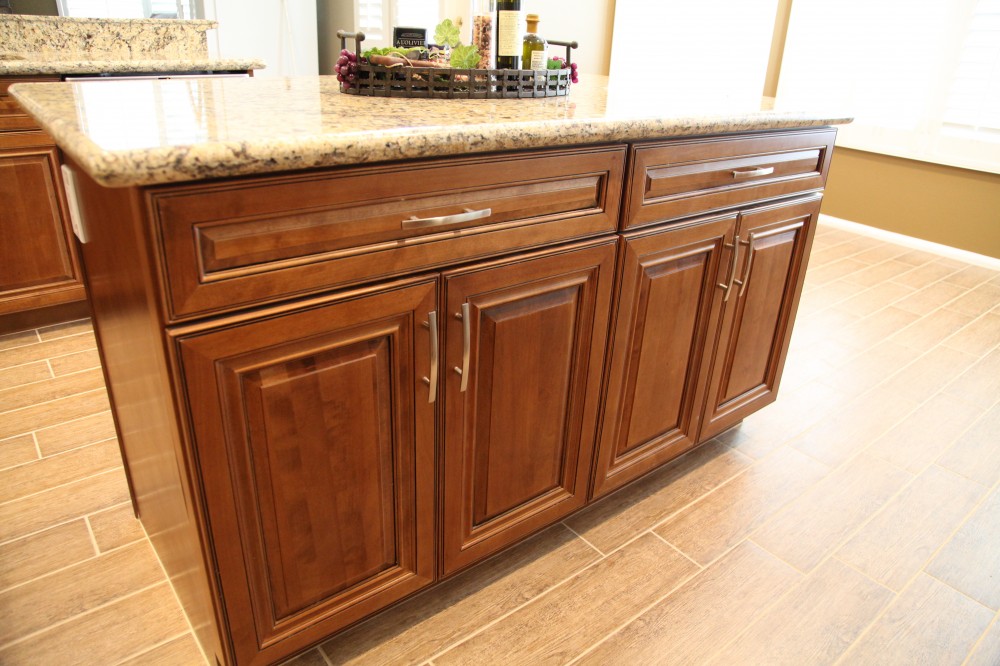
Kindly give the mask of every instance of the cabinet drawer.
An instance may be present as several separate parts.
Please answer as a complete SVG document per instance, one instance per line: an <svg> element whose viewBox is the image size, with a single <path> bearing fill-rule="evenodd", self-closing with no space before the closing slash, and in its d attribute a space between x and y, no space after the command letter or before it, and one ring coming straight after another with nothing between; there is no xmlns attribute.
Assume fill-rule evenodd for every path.
<svg viewBox="0 0 1000 666"><path fill-rule="evenodd" d="M227 310L251 303L450 264L534 246L609 232L616 230L625 155L624 147L599 148L432 161L408 165L344 169L293 176L243 179L206 186L170 187L154 191L150 196L168 285L171 316L177 320L199 313Z"/></svg>
<svg viewBox="0 0 1000 666"><path fill-rule="evenodd" d="M58 78L48 77L46 78L0 78L0 131L14 131L38 129L38 125L31 117L27 115L17 102L9 95L8 90L11 86L17 83L60 81Z"/></svg>
<svg viewBox="0 0 1000 666"><path fill-rule="evenodd" d="M836 129L827 129L738 137L672 141L634 147L627 208L623 223L624 229L741 205L750 202L822 189L826 180Z"/></svg>

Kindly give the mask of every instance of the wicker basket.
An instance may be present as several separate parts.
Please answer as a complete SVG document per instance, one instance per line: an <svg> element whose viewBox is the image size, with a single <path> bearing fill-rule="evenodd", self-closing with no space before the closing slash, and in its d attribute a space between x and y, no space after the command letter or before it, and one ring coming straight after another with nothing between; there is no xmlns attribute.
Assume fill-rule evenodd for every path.
<svg viewBox="0 0 1000 666"><path fill-rule="evenodd" d="M467 69L422 67L391 67L359 63L357 67L357 80L349 85L345 83L340 84L340 92L355 95L385 97L460 99L531 98L565 96L570 92L571 72L569 68L553 70ZM341 30L337 32L343 50L347 48L347 39L355 39L355 53L360 57L364 33L349 33ZM566 47L566 62L570 63L570 50L577 48L577 43L550 40L548 44Z"/></svg>

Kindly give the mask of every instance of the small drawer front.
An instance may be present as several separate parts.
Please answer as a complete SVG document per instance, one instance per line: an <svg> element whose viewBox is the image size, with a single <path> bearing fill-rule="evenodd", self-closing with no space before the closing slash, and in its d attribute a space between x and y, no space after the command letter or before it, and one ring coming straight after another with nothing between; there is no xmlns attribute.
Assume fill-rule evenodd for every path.
<svg viewBox="0 0 1000 666"><path fill-rule="evenodd" d="M25 112L9 93L8 91L11 86L17 83L48 82L59 81L59 79L51 77L41 78L26 78L0 78L0 131L11 131L32 130L40 128L36 122L29 116Z"/></svg>
<svg viewBox="0 0 1000 666"><path fill-rule="evenodd" d="M623 228L630 228L742 205L746 203L822 189L825 185L836 129L825 128L817 131L788 132L755 136L672 141L634 147L627 211L623 220Z"/></svg>
<svg viewBox="0 0 1000 666"><path fill-rule="evenodd" d="M232 309L248 304L405 273L616 230L626 148L606 148L432 161L405 165L346 169L293 176L242 179L206 186L177 186L154 190L150 197L159 232L173 319Z"/></svg>

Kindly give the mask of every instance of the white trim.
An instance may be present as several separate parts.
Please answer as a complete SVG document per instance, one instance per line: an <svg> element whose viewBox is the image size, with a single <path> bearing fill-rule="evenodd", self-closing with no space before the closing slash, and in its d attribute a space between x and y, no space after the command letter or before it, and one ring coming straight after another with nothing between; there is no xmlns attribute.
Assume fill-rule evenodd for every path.
<svg viewBox="0 0 1000 666"><path fill-rule="evenodd" d="M836 228L919 250L924 251L993 270L1000 271L1000 259L925 240L827 215L820 214L820 223Z"/></svg>

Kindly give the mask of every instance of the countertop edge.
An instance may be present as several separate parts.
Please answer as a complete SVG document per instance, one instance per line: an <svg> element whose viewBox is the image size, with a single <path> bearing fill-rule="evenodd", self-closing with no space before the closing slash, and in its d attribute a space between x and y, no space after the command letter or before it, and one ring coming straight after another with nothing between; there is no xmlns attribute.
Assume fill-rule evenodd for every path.
<svg viewBox="0 0 1000 666"><path fill-rule="evenodd" d="M266 64L260 59L227 59L191 58L187 59L92 60L40 61L22 60L0 61L0 76L65 75L115 73L181 73L199 71L241 71L266 69Z"/></svg>

